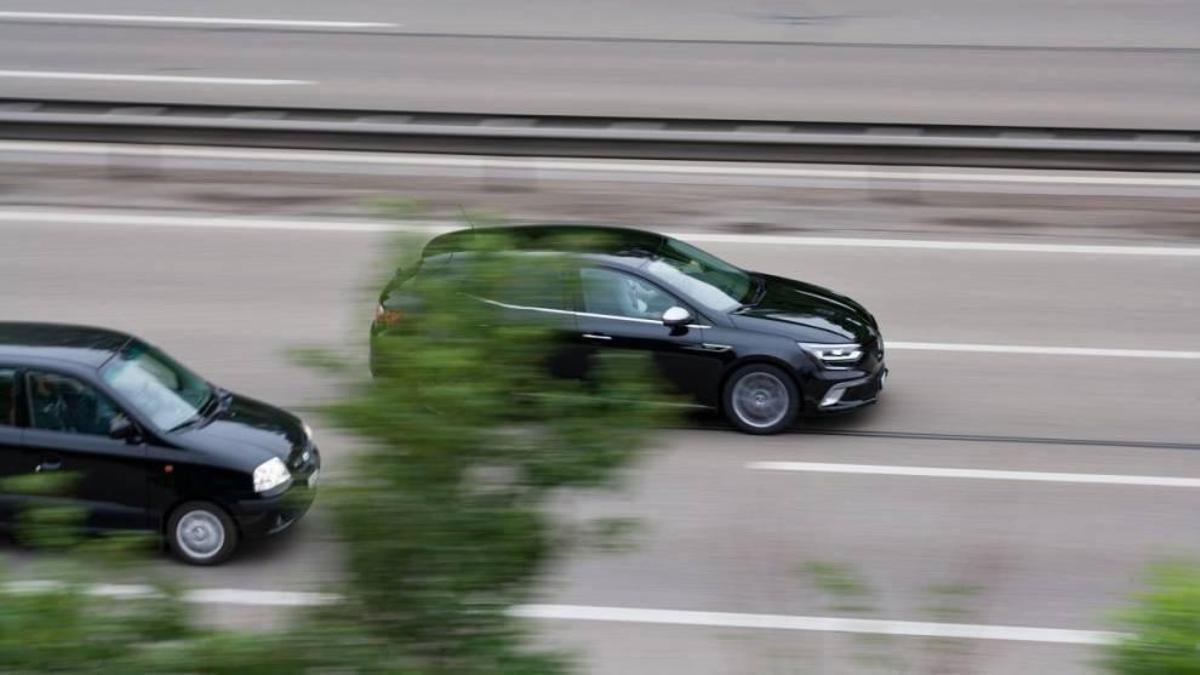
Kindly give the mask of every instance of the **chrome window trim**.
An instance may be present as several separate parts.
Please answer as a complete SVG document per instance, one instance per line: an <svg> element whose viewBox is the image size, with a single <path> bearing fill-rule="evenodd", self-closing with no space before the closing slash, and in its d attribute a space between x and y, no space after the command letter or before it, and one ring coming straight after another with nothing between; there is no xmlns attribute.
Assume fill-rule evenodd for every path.
<svg viewBox="0 0 1200 675"><path fill-rule="evenodd" d="M581 317L607 319L643 323L665 327L662 322L651 319L646 319L566 310L516 305L493 300L477 296L471 295L472 298L493 305L509 309L540 312ZM686 328L703 329L711 329L712 325L694 324L687 324Z"/></svg>

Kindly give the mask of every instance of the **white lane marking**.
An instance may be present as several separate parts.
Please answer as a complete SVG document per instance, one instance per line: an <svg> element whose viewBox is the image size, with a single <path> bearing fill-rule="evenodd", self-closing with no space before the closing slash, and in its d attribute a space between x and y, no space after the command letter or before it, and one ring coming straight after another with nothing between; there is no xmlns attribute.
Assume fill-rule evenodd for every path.
<svg viewBox="0 0 1200 675"><path fill-rule="evenodd" d="M1072 644L1109 644L1121 634L1095 631L1026 627L804 616L567 605L533 604L516 606L510 612L512 616L534 619L579 620L758 629L856 633L907 636L1044 642ZM338 603L344 598L338 594L219 588L186 591L181 598L188 603L281 607L319 606ZM88 593L100 597L119 599L158 598L159 592L152 586L101 584L89 588ZM5 584L5 591L21 593L44 592L64 588L62 584L49 581L24 581Z"/></svg>
<svg viewBox="0 0 1200 675"><path fill-rule="evenodd" d="M34 222L62 224L128 225L162 227L202 227L206 228L352 232L394 232L405 231L437 233L461 228L462 224L443 221L409 221L403 224L363 221L290 220L234 217L220 215L190 216L98 213L73 211L46 211L0 210L0 222ZM666 235L698 243L733 243L751 245L770 245L869 248L927 249L973 251L1187 257L1200 257L1200 247L1174 247L1050 244L1018 244L1003 242L970 242L935 240L911 240L781 236L748 234L742 235L678 232L671 232ZM949 351L990 351L990 345L958 345ZM897 348L920 349L935 343L888 343L901 346ZM1039 347L1011 347L1015 354L1025 350L1038 350L1042 353L1059 348Z"/></svg>
<svg viewBox="0 0 1200 675"><path fill-rule="evenodd" d="M157 15L137 15L36 12L13 11L0 11L0 21L9 20L23 20L65 22L143 23L148 24L191 24L198 25L315 28L393 28L398 26L394 23L341 21L239 18L225 17L204 17Z"/></svg>
<svg viewBox="0 0 1200 675"><path fill-rule="evenodd" d="M890 341L885 341L886 349L925 351L1005 354L1126 358L1200 360L1200 351L1185 351L1103 348L1009 345Z"/></svg>
<svg viewBox="0 0 1200 675"><path fill-rule="evenodd" d="M825 463L782 461L757 461L746 464L747 469L792 472L828 473L947 478L1098 484L1194 488L1200 488L1200 478L1167 477L1163 476L1097 474L994 470L907 466Z"/></svg>
<svg viewBox="0 0 1200 675"><path fill-rule="evenodd" d="M1123 636L1118 633L1095 631L996 625L964 624L806 616L590 606L560 605L526 605L515 608L511 614L522 618L636 623L754 629L831 632L901 636L1016 641L1068 644L1099 645L1109 644Z"/></svg>
<svg viewBox="0 0 1200 675"><path fill-rule="evenodd" d="M668 235L705 243L867 248L874 248L992 252L1046 253L1067 254L1163 256L1176 257L1200 257L1200 247L1061 244L1048 244L1005 242L982 242L931 240L812 237L773 235L749 235L712 233L680 234L673 233Z"/></svg>
<svg viewBox="0 0 1200 675"><path fill-rule="evenodd" d="M74 212L18 211L0 210L0 222L61 224L76 225L109 225L172 228L203 228L218 229L380 233L409 231L433 233L461 228L457 226L448 226L443 223L431 223L427 226L416 222L404 225L393 223L362 221L288 220L228 217L224 216L187 216Z"/></svg>
<svg viewBox="0 0 1200 675"><path fill-rule="evenodd" d="M306 85L312 82L304 80L248 78L152 75L125 74L119 73L98 73L50 71L0 70L0 78L45 79L104 81L119 81L153 83L208 84L265 86L286 85Z"/></svg>
<svg viewBox="0 0 1200 675"><path fill-rule="evenodd" d="M961 170L898 170L880 167L844 168L813 168L784 165L745 165L741 163L687 163L679 161L633 160L627 161L539 158L503 158L463 155L433 155L337 151L199 147L162 145L152 150L139 150L153 156L187 159L208 159L441 167L473 169L511 169L548 173L559 171L785 178L846 180L866 182L883 180L976 183L1064 185L1113 187L1200 188L1200 177L1193 174L1150 175L1108 172L1100 174L1088 173ZM4 143L1 147L54 153L107 154L114 151L137 153L138 146L126 144L13 141Z"/></svg>
<svg viewBox="0 0 1200 675"><path fill-rule="evenodd" d="M341 595L328 593L244 589L211 588L188 590L181 597L186 602L197 604L214 604L285 607L319 606L335 604L343 599ZM96 584L85 589L88 594L97 597L120 599L132 599L160 597L160 591L153 586L128 584ZM27 580L7 583L3 588L9 592L20 593L48 592L69 588L62 583L46 580Z"/></svg>

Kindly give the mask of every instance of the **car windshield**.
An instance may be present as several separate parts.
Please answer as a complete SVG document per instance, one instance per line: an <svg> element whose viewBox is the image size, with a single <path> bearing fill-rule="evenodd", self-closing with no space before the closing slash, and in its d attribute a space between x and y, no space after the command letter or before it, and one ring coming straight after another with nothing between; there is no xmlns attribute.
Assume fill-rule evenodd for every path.
<svg viewBox="0 0 1200 675"><path fill-rule="evenodd" d="M647 265L646 271L659 277L691 296L698 302L722 311L729 311L747 302L754 287L753 279L748 273L701 250L677 240L667 239L657 253L657 257Z"/></svg>
<svg viewBox="0 0 1200 675"><path fill-rule="evenodd" d="M101 372L102 379L120 393L129 404L149 419L161 430L170 431L199 418L202 410L214 394L210 385L163 353L143 343L133 342L105 365Z"/></svg>

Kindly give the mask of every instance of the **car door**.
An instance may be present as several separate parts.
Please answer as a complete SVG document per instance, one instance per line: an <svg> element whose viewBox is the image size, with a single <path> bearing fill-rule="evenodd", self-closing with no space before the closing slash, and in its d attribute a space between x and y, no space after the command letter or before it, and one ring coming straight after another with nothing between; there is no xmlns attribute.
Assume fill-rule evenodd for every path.
<svg viewBox="0 0 1200 675"><path fill-rule="evenodd" d="M10 492L5 483L20 473L20 462L22 430L18 425L17 414L17 369L0 364L0 523L12 523L19 506L19 498Z"/></svg>
<svg viewBox="0 0 1200 675"><path fill-rule="evenodd" d="M66 496L75 501L87 511L87 527L99 529L144 529L149 526L147 510L147 450L142 442L110 438L109 431L113 420L125 414L109 396L91 384L73 376L46 370L28 370L23 373L24 403L27 407L28 425L24 433L18 473L62 472L70 476Z"/></svg>
<svg viewBox="0 0 1200 675"><path fill-rule="evenodd" d="M573 378L583 377L583 368L572 348L578 334L578 327L567 283L569 273L573 270L562 256L547 254L528 254L520 256L520 265L514 265L514 273L493 287L493 297L485 299L498 306L505 321L543 327L550 333L551 348L546 357L546 366L551 374L558 377Z"/></svg>
<svg viewBox="0 0 1200 675"><path fill-rule="evenodd" d="M704 345L704 329L700 323L671 327L664 325L662 315L670 307L683 307L696 318L696 312L680 299L651 281L626 271L598 265L584 265L578 269L579 283L578 343L591 356L603 349L633 350L649 354L658 369L675 392L703 400L721 370L720 355Z"/></svg>

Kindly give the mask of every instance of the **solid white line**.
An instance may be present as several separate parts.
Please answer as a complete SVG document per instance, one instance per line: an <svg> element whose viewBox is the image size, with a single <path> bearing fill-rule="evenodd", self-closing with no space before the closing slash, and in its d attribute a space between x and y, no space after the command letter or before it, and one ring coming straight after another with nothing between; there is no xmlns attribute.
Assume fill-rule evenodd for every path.
<svg viewBox="0 0 1200 675"><path fill-rule="evenodd" d="M1005 242L982 242L894 239L810 237L771 235L748 235L705 233L683 235L675 234L668 235L681 238L685 236L692 241L707 243L867 248L873 248L991 252L1049 253L1065 254L1200 257L1200 247L1131 246L1127 245L1046 244Z"/></svg>
<svg viewBox="0 0 1200 675"><path fill-rule="evenodd" d="M312 82L303 80L212 77L122 74L116 73L95 73L47 71L0 70L0 78L46 79L82 80L99 81L124 81L135 82L238 85L272 86L277 85L306 85Z"/></svg>
<svg viewBox="0 0 1200 675"><path fill-rule="evenodd" d="M126 225L165 227L202 227L206 228L352 232L424 231L432 233L461 228L461 224L436 221L409 222L404 224L358 221L289 220L233 217L221 215L203 216L189 216L97 213L73 211L45 211L1 210L0 222L35 222L63 224ZM1200 247L1173 247L1049 244L1015 244L1003 242L976 242L755 235L735 235L702 233L674 232L667 235L697 243L733 243L750 245L959 250L966 252L1015 252L1187 257L1200 257ZM987 345L960 345L950 351L994 351ZM1060 348L1036 347L1012 347L1013 353L1020 353L1024 350L1041 350L1027 353L1055 353L1046 351ZM935 343L891 343L899 348L918 349Z"/></svg>
<svg viewBox="0 0 1200 675"><path fill-rule="evenodd" d="M757 629L855 633L906 636L1041 642L1068 644L1108 644L1121 635L1117 633L1078 630L1026 627L782 615L567 605L533 604L513 607L511 616L534 619L578 620ZM188 603L280 607L323 606L338 603L344 598L338 594L218 588L192 590L184 593L182 599ZM87 591L94 596L119 599L157 598L158 592L153 586L103 584L90 587ZM45 592L61 588L63 584L47 581L25 581L5 584L4 591L21 593Z"/></svg>
<svg viewBox="0 0 1200 675"><path fill-rule="evenodd" d="M61 212L0 210L0 222L93 225L112 225L169 228L195 228L249 230L282 230L295 231L381 233L407 231L435 232L459 229L458 225L450 226L440 223L424 226L419 223L402 224L364 221L288 220L231 217L223 216L188 216L94 213L69 211Z"/></svg>
<svg viewBox="0 0 1200 675"><path fill-rule="evenodd" d="M382 28L397 27L392 23L312 20L269 19L148 15L64 13L9 11L0 11L0 20L28 20L62 22L144 23L153 24L184 24L230 26L247 26L313 28Z"/></svg>
<svg viewBox="0 0 1200 675"><path fill-rule="evenodd" d="M1200 478L1189 478L1156 476L1066 473L904 466L800 462L784 461L757 461L746 464L747 469L792 472L853 474L947 478L1098 484L1189 488L1200 488Z"/></svg>
<svg viewBox="0 0 1200 675"><path fill-rule="evenodd" d="M1044 172L952 170L942 169L923 171L868 167L847 169L802 167L785 165L746 165L739 163L689 163L678 161L635 160L627 161L539 158L501 158L465 155L434 155L307 150L289 150L172 146L156 146L153 156L189 159L210 159L407 166L446 167L484 170L511 169L543 173L562 172L583 172L684 175L846 180L870 182L884 180L978 183L1069 185L1110 187L1200 188L1200 176L1189 174L1154 175L1138 174L1071 174L1060 171ZM138 147L124 144L11 141L2 146L46 152L106 154L118 148L136 153Z"/></svg>
<svg viewBox="0 0 1200 675"><path fill-rule="evenodd" d="M1200 360L1200 351L1185 351L1070 347L978 344L920 342L886 341L886 348L890 349L924 351L1035 355L1062 356L1085 356L1092 357Z"/></svg>
<svg viewBox="0 0 1200 675"><path fill-rule="evenodd" d="M512 614L521 618L636 623L734 628L851 633L902 636L1017 641L1065 644L1101 645L1109 644L1122 636L1117 633L1094 631L994 625L944 623L783 615L566 605L525 605L514 609Z"/></svg>

